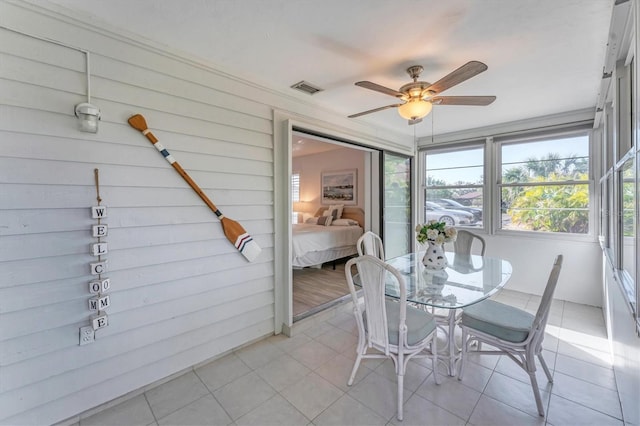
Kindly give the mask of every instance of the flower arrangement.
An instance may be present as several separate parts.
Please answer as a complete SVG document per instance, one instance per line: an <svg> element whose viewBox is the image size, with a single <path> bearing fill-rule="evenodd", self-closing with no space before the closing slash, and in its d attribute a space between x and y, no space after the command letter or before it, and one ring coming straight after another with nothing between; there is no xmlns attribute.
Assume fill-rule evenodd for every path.
<svg viewBox="0 0 640 426"><path fill-rule="evenodd" d="M447 226L446 223L432 220L423 225L419 224L416 228L417 235L416 238L419 243L424 244L428 242L432 242L436 244L441 244L455 241L457 237L457 230L452 226Z"/></svg>

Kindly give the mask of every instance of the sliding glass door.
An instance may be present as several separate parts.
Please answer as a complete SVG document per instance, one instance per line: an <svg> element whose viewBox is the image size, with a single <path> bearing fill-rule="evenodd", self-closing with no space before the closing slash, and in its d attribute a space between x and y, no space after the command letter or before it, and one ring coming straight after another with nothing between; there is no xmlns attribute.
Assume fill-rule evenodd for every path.
<svg viewBox="0 0 640 426"><path fill-rule="evenodd" d="M413 233L411 207L411 157L392 153L384 152L383 157L383 218L383 236L385 251L385 255L387 259L411 252L412 248L412 239Z"/></svg>

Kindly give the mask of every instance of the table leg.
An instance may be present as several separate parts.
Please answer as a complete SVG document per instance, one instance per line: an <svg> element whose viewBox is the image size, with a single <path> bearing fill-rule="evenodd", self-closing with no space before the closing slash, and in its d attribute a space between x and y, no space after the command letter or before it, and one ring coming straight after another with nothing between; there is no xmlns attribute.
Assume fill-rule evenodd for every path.
<svg viewBox="0 0 640 426"><path fill-rule="evenodd" d="M447 370L447 374L452 377L456 375L457 363L460 357L460 348L457 347L455 339L455 329L457 324L456 317L456 309L448 309L448 314L446 317L442 316L436 318L438 325L438 329L444 333L446 338L446 343L444 348L438 351L439 361L443 363Z"/></svg>
<svg viewBox="0 0 640 426"><path fill-rule="evenodd" d="M448 353L449 363L448 370L449 376L456 376L456 366L457 360L459 356L459 352L456 346L455 339L456 315L456 309L450 309L447 320L449 329L448 332Z"/></svg>

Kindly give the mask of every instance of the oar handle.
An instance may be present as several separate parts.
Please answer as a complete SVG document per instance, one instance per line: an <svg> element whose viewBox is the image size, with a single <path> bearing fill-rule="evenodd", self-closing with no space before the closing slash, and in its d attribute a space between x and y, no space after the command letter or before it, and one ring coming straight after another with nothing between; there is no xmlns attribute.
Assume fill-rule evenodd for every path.
<svg viewBox="0 0 640 426"><path fill-rule="evenodd" d="M153 145L182 177L209 207L215 213L218 218L222 219L224 216L215 205L192 179L187 173L153 134L147 127L143 117L139 114L131 117L128 121L130 125L141 132Z"/></svg>

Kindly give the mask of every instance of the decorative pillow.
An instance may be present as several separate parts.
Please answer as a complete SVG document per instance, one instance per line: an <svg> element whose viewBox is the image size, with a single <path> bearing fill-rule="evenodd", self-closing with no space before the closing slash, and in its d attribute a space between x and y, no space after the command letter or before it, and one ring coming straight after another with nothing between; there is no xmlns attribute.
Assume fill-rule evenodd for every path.
<svg viewBox="0 0 640 426"><path fill-rule="evenodd" d="M337 219L332 221L331 226L354 226L358 225L358 222L354 220L350 219Z"/></svg>
<svg viewBox="0 0 640 426"><path fill-rule="evenodd" d="M342 217L344 206L344 204L340 204L336 205L330 205L329 209L333 209L332 210L336 209L337 211L337 219L339 219Z"/></svg>
<svg viewBox="0 0 640 426"><path fill-rule="evenodd" d="M323 212L323 216L333 216L333 220L339 219L341 218L343 211L344 206L345 205L342 204L338 205L331 205Z"/></svg>
<svg viewBox="0 0 640 426"><path fill-rule="evenodd" d="M330 226L332 222L333 218L333 216L321 216L317 218L317 224L319 225Z"/></svg>

